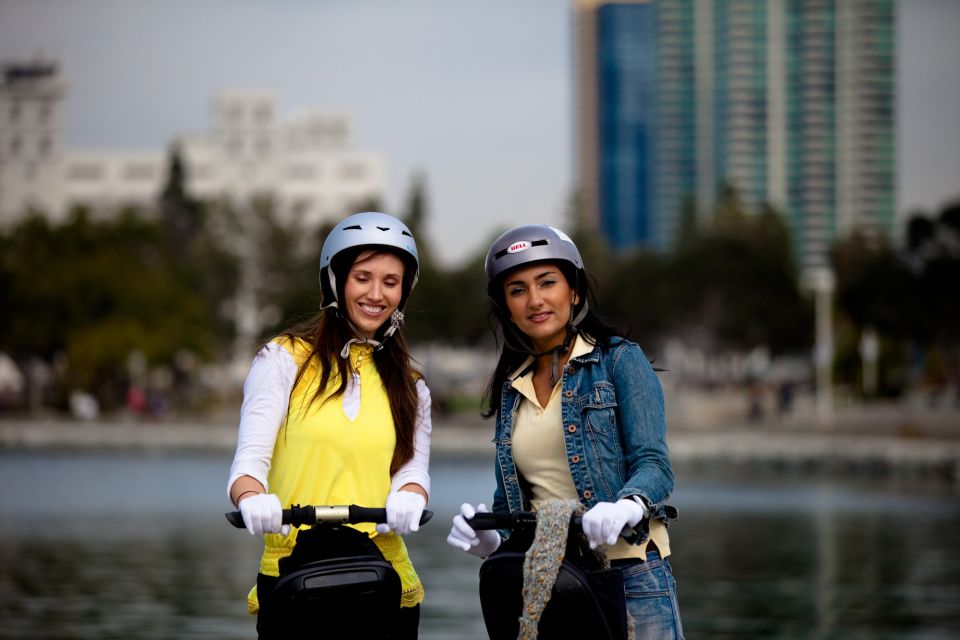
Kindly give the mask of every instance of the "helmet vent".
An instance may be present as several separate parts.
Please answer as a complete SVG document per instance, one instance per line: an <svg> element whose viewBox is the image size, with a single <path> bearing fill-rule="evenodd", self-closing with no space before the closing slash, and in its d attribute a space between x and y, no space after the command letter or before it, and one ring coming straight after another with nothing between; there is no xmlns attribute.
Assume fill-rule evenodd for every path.
<svg viewBox="0 0 960 640"><path fill-rule="evenodd" d="M353 225L351 226L343 227L343 230L362 230L362 227L359 225Z"/></svg>
<svg viewBox="0 0 960 640"><path fill-rule="evenodd" d="M385 227L377 226L376 228L382 231L388 231L389 229L389 227Z"/></svg>

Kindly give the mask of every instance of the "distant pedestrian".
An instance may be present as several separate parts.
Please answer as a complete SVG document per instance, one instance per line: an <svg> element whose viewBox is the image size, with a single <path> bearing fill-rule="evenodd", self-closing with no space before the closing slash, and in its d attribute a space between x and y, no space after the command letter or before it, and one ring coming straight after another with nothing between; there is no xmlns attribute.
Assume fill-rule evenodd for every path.
<svg viewBox="0 0 960 640"><path fill-rule="evenodd" d="M512 228L497 239L489 249L485 262L487 291L504 343L486 394L485 417L496 416L496 487L492 504L494 513L525 511L552 500L578 500L585 509L582 528L591 548L605 547L607 557L622 570L625 581L624 599L638 638L682 638L674 577L668 559L670 553L667 500L675 480L668 457L663 393L656 375L640 346L622 337L598 315L581 255L567 234L543 224ZM448 544L483 558L495 553L505 538L493 531L474 531L466 521L486 506L463 504L448 537ZM624 527L636 527L647 521L650 533L631 542L620 536Z"/></svg>
<svg viewBox="0 0 960 640"><path fill-rule="evenodd" d="M265 538L257 584L249 596L250 612L257 612L260 638L268 638L262 621L270 618L268 595L278 581L280 560L293 552L299 531L281 523L281 508L291 505L356 505L386 508L387 525L350 525L368 535L400 576L402 590L397 638L416 638L424 592L401 537L417 530L429 494L430 394L424 381L415 371L401 329L405 304L418 279L418 254L413 236L401 221L384 213L370 212L351 215L336 225L323 244L320 263L321 310L314 318L285 330L257 353L245 382L237 448L228 480L229 499L238 506L249 533ZM324 631L332 621L315 620L317 631Z"/></svg>
<svg viewBox="0 0 960 640"><path fill-rule="evenodd" d="M778 411L780 416L783 417L789 415L792 410L794 391L794 383L787 381L782 381L778 387Z"/></svg>

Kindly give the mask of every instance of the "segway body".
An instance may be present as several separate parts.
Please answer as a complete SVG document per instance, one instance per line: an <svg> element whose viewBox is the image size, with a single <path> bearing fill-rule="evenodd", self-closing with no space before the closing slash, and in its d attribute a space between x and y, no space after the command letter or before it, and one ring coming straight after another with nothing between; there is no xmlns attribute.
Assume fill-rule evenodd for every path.
<svg viewBox="0 0 960 640"><path fill-rule="evenodd" d="M401 597L401 583L398 574L367 535L349 527L320 524L299 533L294 553L280 561L280 578L262 605L260 628L261 638L271 638L293 633L299 638L332 638L349 637L392 638L396 629Z"/></svg>
<svg viewBox="0 0 960 640"><path fill-rule="evenodd" d="M581 637L593 640L619 640L627 638L627 617L624 595L624 583L622 571L617 568L602 569L589 554L585 554L572 536L550 597L538 626L539 638L547 640ZM519 632L519 620L523 612L523 567L526 549L531 541L521 534L514 533L498 552L490 556L481 566L479 587L482 612L490 640L516 640Z"/></svg>

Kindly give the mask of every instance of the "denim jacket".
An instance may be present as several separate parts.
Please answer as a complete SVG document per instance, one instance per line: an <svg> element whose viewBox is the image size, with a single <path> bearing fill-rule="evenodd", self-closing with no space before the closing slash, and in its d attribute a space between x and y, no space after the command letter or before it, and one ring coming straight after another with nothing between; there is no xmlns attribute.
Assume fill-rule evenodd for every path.
<svg viewBox="0 0 960 640"><path fill-rule="evenodd" d="M581 503L588 509L600 502L612 502L633 495L640 496L648 506L651 517L666 519L665 502L673 489L674 477L668 457L663 393L657 377L641 348L636 343L615 336L606 347L595 345L592 351L567 361L562 379L561 400L562 427L568 464ZM516 413L523 396L507 380L504 384L501 404L496 417L496 488L492 507L494 512L530 510L529 497L525 495L512 455L512 435Z"/></svg>

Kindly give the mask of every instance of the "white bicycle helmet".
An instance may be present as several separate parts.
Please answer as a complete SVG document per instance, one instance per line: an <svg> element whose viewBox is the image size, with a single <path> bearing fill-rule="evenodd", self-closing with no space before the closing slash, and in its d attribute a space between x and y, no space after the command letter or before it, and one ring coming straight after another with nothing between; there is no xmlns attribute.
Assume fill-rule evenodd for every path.
<svg viewBox="0 0 960 640"><path fill-rule="evenodd" d="M398 219L388 214L377 212L364 212L351 215L339 222L325 239L321 251L319 278L322 297L321 308L338 308L338 285L335 270L331 265L337 256L347 250L361 248L382 248L396 250L412 273L408 290L403 291L398 309L402 312L408 297L418 280L419 270L419 262L416 244L412 234L407 226Z"/></svg>

